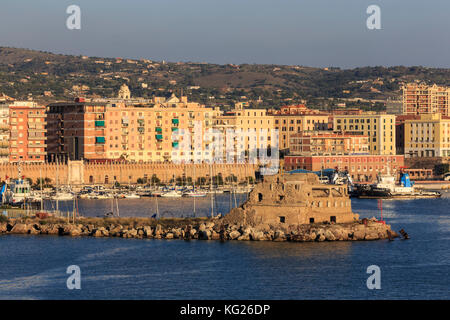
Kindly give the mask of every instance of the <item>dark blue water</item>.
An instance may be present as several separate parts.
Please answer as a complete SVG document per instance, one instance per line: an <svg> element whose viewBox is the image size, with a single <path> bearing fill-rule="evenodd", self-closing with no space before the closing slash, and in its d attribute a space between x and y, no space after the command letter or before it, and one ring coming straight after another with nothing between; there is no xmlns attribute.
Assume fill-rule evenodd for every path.
<svg viewBox="0 0 450 320"><path fill-rule="evenodd" d="M384 218L397 230L404 228L411 236L410 240L355 242L305 243L235 242L155 240L75 238L46 236L0 236L0 299L244 299L450 299L450 200L448 192L443 199L384 201ZM376 200L352 200L354 211L364 217L379 216ZM81 269L81 290L68 290L66 286L66 268L70 265L78 265ZM366 270L369 265L378 265L381 269L381 290L368 290L366 284L367 277Z"/></svg>

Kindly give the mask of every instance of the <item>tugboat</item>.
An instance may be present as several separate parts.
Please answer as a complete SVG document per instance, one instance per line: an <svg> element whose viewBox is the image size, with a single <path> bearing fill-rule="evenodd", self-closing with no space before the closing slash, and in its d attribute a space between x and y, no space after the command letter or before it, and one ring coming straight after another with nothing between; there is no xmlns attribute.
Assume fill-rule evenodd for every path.
<svg viewBox="0 0 450 320"><path fill-rule="evenodd" d="M401 172L399 184L396 184L395 177L388 172L387 174L377 174L377 182L371 185L355 185L355 186L351 195L360 198L373 198L378 199L382 198L387 199L406 199L429 198L438 198L442 196L441 192L433 191L428 191L416 190L414 186L414 182L411 182L408 173Z"/></svg>

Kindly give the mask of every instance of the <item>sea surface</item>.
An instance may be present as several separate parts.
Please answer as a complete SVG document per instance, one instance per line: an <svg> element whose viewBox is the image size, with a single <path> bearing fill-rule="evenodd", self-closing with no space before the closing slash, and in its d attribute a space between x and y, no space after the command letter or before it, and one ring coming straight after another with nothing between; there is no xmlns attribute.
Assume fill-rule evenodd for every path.
<svg viewBox="0 0 450 320"><path fill-rule="evenodd" d="M154 240L107 238L77 238L49 236L0 235L0 299L450 299L450 195L447 191L442 199L402 200L383 200L383 217L395 230L404 229L410 234L411 240L352 242L295 243L263 242L245 242L231 241L224 243L212 241ZM155 198L119 200L120 216L149 216L155 212ZM193 199L158 199L159 210L169 216L193 215ZM96 216L110 210L111 200L83 200L78 204L83 215ZM357 200L352 200L353 210L363 217L380 216L376 200ZM69 276L66 272L69 265L78 265L81 271L81 290L68 290L66 283ZM366 283L368 277L367 268L372 265L379 266L381 274L381 290L368 290ZM195 199L196 216L209 215L211 211L211 199ZM230 206L230 194L217 195L217 207L215 212L227 212ZM72 205L69 201L59 207L71 209ZM241 202L246 198L243 194L237 202Z"/></svg>

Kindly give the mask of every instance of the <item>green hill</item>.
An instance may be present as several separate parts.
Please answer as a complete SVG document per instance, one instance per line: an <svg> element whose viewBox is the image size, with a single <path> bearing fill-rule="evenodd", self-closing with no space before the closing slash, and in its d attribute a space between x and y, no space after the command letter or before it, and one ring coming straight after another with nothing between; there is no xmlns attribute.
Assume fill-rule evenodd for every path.
<svg viewBox="0 0 450 320"><path fill-rule="evenodd" d="M173 92L180 94L181 90L193 100L209 104L228 106L237 101L247 99L254 106L270 107L299 102L306 99L310 106L318 107L330 104L329 98L333 98L335 103L342 99L358 98L383 100L390 97L397 97L402 83L417 80L444 85L450 85L450 69L437 69L421 67L367 67L351 69L328 68L324 69L299 66L244 64L246 65L222 65L202 63L169 63L147 60L133 60L63 55L24 49L0 47L0 91L17 99L25 99L31 96L35 99L47 101L60 99L67 100L80 95L84 96L111 97L115 95L121 84L126 83L130 88L133 96L149 97Z"/></svg>

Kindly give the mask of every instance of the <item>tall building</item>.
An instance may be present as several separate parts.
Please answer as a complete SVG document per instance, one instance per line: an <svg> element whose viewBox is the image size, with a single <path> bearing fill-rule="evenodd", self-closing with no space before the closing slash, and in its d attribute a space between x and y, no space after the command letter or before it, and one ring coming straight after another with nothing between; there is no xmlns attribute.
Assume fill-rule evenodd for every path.
<svg viewBox="0 0 450 320"><path fill-rule="evenodd" d="M290 139L292 135L304 131L327 130L328 128L329 115L321 113L317 110L308 109L305 105L296 105L292 106L285 106L280 108L280 110L270 110L268 113L274 117L274 128L279 130L279 150L286 150L290 148Z"/></svg>
<svg viewBox="0 0 450 320"><path fill-rule="evenodd" d="M402 87L403 95L403 114L410 114L414 115L439 113L445 116L450 116L449 102L450 96L450 87L446 87L434 85L430 86L425 84L410 83L405 85Z"/></svg>
<svg viewBox="0 0 450 320"><path fill-rule="evenodd" d="M368 136L362 135L361 134L333 132L327 131L306 131L304 132L296 133L291 136L290 145L290 155L337 155L360 154L369 154L369 147Z"/></svg>
<svg viewBox="0 0 450 320"><path fill-rule="evenodd" d="M395 115L379 114L361 114L359 115L337 115L333 117L333 127L335 131L358 133L365 135L369 137L369 152L373 155L396 155Z"/></svg>
<svg viewBox="0 0 450 320"><path fill-rule="evenodd" d="M10 138L9 115L9 105L4 103L0 103L0 163L8 162L9 160L9 145Z"/></svg>
<svg viewBox="0 0 450 320"><path fill-rule="evenodd" d="M16 101L9 105L9 126L10 130L9 153L9 162L45 162L47 154L46 149L46 110L45 106L38 106L35 102L25 101Z"/></svg>
<svg viewBox="0 0 450 320"><path fill-rule="evenodd" d="M211 127L217 110L194 103L188 103L186 98L179 99L173 96L167 100L161 99L157 104L144 106L128 105L124 103L104 103L80 101L72 103L57 103L48 105L48 123L49 157L52 162L56 158L76 160L84 159L93 161L114 160L125 160L133 162L163 162L172 160L172 152L178 145L180 141L173 141L172 136L173 132L180 130L190 134L191 144L191 158L205 156L207 141L202 141L200 146L194 146L194 128L199 122L202 132Z"/></svg>
<svg viewBox="0 0 450 320"><path fill-rule="evenodd" d="M450 118L447 117L443 118L441 114L430 114L428 115L421 115L419 119L409 119L405 120L404 131L405 142L404 147L405 157L409 158L418 157L446 157L450 156Z"/></svg>

